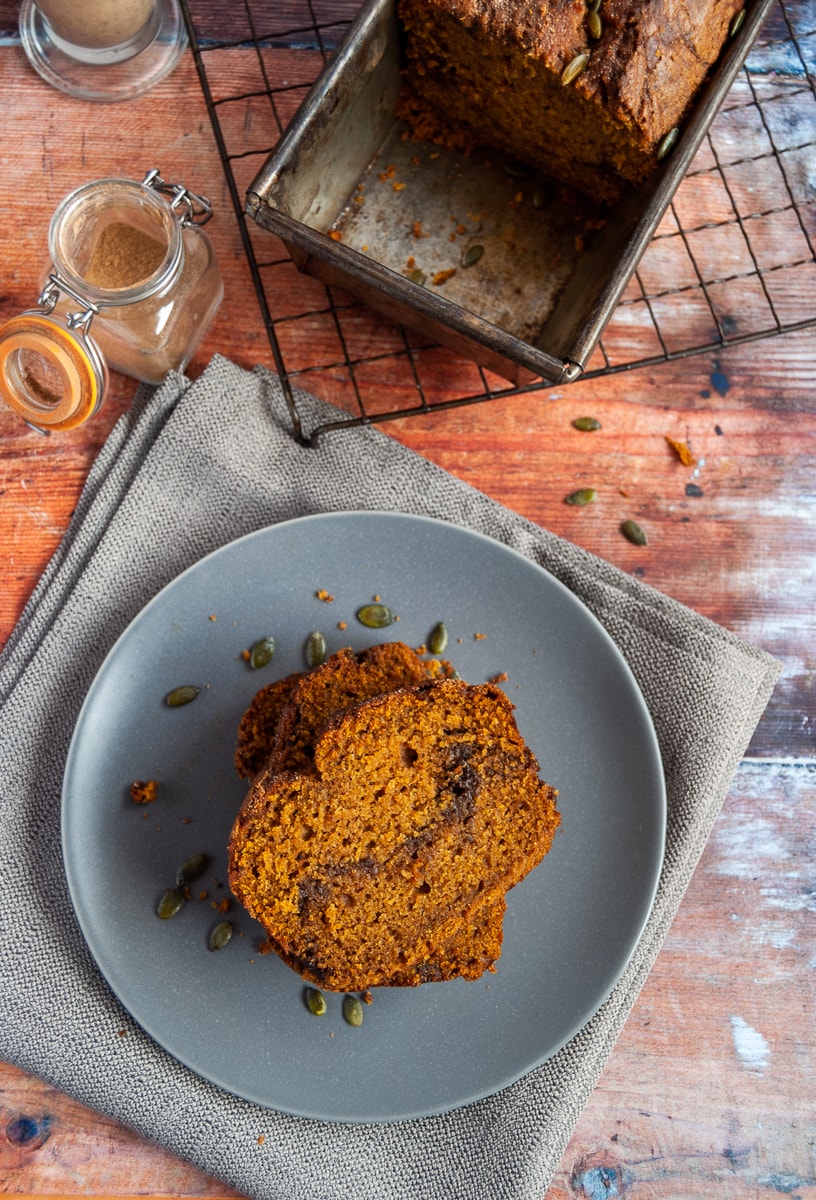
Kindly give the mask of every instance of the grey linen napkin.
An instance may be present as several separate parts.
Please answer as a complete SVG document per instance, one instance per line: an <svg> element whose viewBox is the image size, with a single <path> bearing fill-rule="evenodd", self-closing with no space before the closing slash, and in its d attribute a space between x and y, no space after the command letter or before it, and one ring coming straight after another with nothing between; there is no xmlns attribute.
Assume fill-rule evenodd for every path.
<svg viewBox="0 0 816 1200"><path fill-rule="evenodd" d="M217 357L196 383L172 375L154 395L144 389L113 431L95 463L73 520L0 660L0 1056L131 1127L252 1197L292 1200L540 1200L669 927L732 778L777 679L778 666L769 656L613 567L521 518L372 428L327 436L316 450L302 447L292 438L279 381L261 368L249 373ZM136 1027L123 1039L114 1035L129 1020L96 968L74 918L63 872L60 838L60 793L66 755L79 708L107 651L144 604L183 569L242 534L299 515L350 509L394 510L444 519L494 537L530 557L565 583L599 617L629 662L647 701L660 743L669 793L666 860L653 912L632 959L603 1007L567 1045L544 1065L494 1096L436 1117L383 1125L330 1124L274 1113L228 1095L179 1064ZM309 424L327 419L328 405L304 395L298 398Z"/></svg>

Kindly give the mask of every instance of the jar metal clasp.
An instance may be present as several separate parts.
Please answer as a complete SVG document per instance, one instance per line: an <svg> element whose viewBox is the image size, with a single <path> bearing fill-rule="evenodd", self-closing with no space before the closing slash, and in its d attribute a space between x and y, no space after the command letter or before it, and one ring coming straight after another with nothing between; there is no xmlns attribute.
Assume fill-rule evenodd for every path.
<svg viewBox="0 0 816 1200"><path fill-rule="evenodd" d="M181 226L196 225L200 227L206 224L213 216L212 206L206 197L197 195L181 184L168 183L162 178L158 169L152 167L141 181L143 186L152 188L169 198L169 203Z"/></svg>
<svg viewBox="0 0 816 1200"><path fill-rule="evenodd" d="M93 319L100 311L99 307L75 290L57 271L50 273L37 302L41 311L46 314L53 313L63 293L81 307L79 311L66 313L66 323L69 329L78 330L87 337Z"/></svg>

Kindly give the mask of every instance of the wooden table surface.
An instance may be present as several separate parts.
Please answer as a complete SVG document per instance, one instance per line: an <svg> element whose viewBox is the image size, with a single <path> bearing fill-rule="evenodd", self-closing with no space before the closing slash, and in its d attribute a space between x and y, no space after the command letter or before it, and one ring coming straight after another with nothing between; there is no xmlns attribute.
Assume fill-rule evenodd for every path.
<svg viewBox="0 0 816 1200"><path fill-rule="evenodd" d="M383 431L525 516L618 565L774 654L783 663L783 676L733 784L669 937L564 1155L546 1200L626 1196L640 1200L726 1200L777 1195L816 1199L816 753L816 628L816 332L810 330L390 424ZM1 321L34 304L45 259L47 225L57 200L78 184L110 174L139 178L151 165L211 197L218 214L210 226L227 284L224 304L190 370L196 376L216 350L247 367L272 359L191 56L148 96L119 106L83 104L51 89L28 67L16 36L16 4L0 0L0 91L4 118L0 177ZM10 1065L0 1065L0 1191L13 1194L229 1196L230 1189ZM105 409L80 430L43 438L4 408L0 411L0 645L5 643L66 527L96 453L133 394L133 381L115 376ZM631 515L649 531L648 547L632 546L618 528ZM573 489L592 486L599 498L585 509L563 503ZM570 421L588 413L602 422L599 434L578 433ZM665 438L689 444L697 465L684 466ZM816 308L816 286L798 302ZM813 194L805 211L813 235Z"/></svg>

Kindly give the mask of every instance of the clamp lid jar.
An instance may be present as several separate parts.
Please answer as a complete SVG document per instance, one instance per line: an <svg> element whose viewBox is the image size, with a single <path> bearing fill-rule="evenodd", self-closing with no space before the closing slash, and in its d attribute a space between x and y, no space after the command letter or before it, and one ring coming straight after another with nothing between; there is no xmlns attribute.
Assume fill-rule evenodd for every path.
<svg viewBox="0 0 816 1200"><path fill-rule="evenodd" d="M150 171L142 182L112 177L83 185L65 198L56 209L49 230L50 264L39 301L42 320L55 322L41 347L45 361L35 367L33 342L36 330L45 335L45 324L31 326L32 313L27 313L26 354L8 339L19 336L18 317L0 329L0 392L33 425L66 428L48 420L51 409L63 411L53 392L60 379L67 389L76 377L66 366L67 341L73 336L72 361L100 357L108 367L148 383L159 384L168 371L185 369L222 300L223 284L210 239L201 227L213 214L208 202L180 185L166 184L157 171ZM42 392L51 397L50 408L36 407L30 402ZM97 371L98 408L108 380ZM87 404L69 403L72 411L87 411Z"/></svg>
<svg viewBox="0 0 816 1200"><path fill-rule="evenodd" d="M72 326L70 317L33 310L11 319L0 330L0 392L5 400L32 427L41 431L66 430L82 424L98 410L108 385L107 367L97 347L78 326Z"/></svg>

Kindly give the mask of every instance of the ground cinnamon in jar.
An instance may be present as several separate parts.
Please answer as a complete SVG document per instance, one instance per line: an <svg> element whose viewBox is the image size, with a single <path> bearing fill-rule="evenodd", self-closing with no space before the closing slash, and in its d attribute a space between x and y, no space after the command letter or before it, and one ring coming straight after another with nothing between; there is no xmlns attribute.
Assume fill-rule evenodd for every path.
<svg viewBox="0 0 816 1200"><path fill-rule="evenodd" d="M94 249L85 277L88 283L106 290L122 289L136 286L153 275L163 262L167 249L166 245L133 225L119 221L106 226Z"/></svg>

